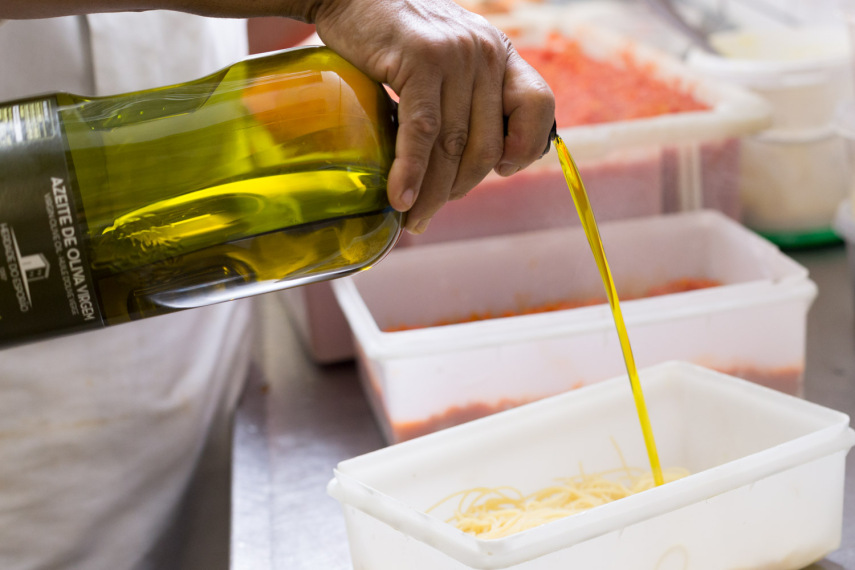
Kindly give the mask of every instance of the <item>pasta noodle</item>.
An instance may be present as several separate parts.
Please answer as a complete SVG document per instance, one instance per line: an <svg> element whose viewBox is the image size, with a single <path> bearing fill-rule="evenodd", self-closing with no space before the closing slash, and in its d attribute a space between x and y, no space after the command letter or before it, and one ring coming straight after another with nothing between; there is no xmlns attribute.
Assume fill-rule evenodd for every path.
<svg viewBox="0 0 855 570"><path fill-rule="evenodd" d="M463 531L483 539L495 539L504 537L632 495L654 487L652 472L627 466L621 455L622 468L587 475L580 466L580 473L572 477L556 479L556 483L527 495L513 487L481 487L469 489L451 495L430 508L429 512L455 498L459 499L453 515L446 521ZM666 483L688 476L688 470L680 468L673 468L662 471Z"/></svg>

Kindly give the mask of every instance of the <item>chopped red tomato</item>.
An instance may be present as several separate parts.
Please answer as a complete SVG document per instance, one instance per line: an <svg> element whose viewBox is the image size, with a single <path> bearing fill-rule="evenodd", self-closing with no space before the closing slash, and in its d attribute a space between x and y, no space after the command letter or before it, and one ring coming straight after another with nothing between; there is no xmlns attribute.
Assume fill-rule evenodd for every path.
<svg viewBox="0 0 855 570"><path fill-rule="evenodd" d="M420 328L441 326L492 319L571 309L606 303L606 297L577 300L563 300L499 313L474 311L465 317L444 319L427 325L403 325L384 328L384 332L398 332ZM708 288L723 285L719 281L703 278L679 278L649 289L639 296L621 296L622 300L636 299Z"/></svg>
<svg viewBox="0 0 855 570"><path fill-rule="evenodd" d="M556 97L556 118L559 128L651 117L672 113L705 110L709 107L695 99L686 87L676 80L668 81L657 78L655 64L641 62L628 50L621 54L620 64L597 60L587 55L577 41L552 33L543 47L518 47L519 54L539 72L551 87Z"/></svg>

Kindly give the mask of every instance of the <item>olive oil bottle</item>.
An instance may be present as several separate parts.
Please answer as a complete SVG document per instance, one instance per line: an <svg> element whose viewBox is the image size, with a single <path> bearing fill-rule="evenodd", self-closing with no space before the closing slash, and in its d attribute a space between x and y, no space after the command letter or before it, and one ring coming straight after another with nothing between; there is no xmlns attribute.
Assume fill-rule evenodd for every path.
<svg viewBox="0 0 855 570"><path fill-rule="evenodd" d="M248 59L199 80L168 87L108 97L88 98L64 93L0 104L0 345L116 324L344 275L370 267L394 245L402 229L402 215L390 207L386 194L387 176L394 156L395 108L385 89L325 47L300 48Z"/></svg>

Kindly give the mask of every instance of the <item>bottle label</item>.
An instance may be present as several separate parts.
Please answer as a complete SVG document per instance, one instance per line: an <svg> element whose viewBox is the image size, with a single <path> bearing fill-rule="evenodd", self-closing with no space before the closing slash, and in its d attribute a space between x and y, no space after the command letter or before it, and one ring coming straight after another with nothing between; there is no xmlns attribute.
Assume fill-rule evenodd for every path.
<svg viewBox="0 0 855 570"><path fill-rule="evenodd" d="M89 267L84 224L76 206L67 164L65 143L56 101L53 97L0 105L0 343L100 327L104 325Z"/></svg>

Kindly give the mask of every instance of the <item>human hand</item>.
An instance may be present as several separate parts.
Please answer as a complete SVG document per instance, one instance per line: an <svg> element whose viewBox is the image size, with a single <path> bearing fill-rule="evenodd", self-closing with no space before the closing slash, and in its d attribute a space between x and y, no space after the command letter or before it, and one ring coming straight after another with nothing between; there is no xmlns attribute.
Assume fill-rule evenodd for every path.
<svg viewBox="0 0 855 570"><path fill-rule="evenodd" d="M531 164L543 154L554 119L554 100L551 90L538 73L520 58L506 36L480 16L465 10L450 0L321 0L312 18L324 43L378 81L388 84L399 96L396 156L389 175L388 194L393 208L408 212L406 229L413 233L423 233L433 215L449 200L461 198L492 170L506 177ZM507 134L502 120L507 117Z"/></svg>

